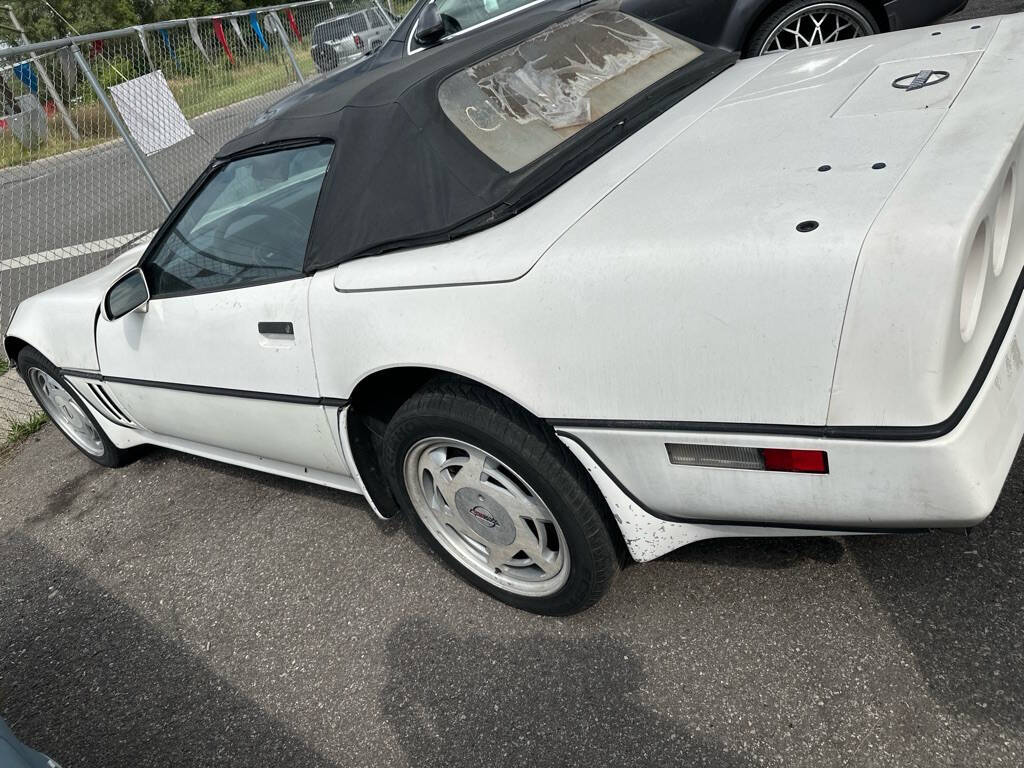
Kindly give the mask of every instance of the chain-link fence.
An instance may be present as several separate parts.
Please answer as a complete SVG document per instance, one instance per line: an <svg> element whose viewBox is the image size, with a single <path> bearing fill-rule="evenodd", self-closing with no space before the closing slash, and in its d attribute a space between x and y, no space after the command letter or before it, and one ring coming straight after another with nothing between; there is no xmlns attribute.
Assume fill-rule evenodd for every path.
<svg viewBox="0 0 1024 768"><path fill-rule="evenodd" d="M118 248L156 227L222 145L250 124L253 118L298 85L357 59L384 41L410 2L314 0L204 18L172 21L16 48L0 48L0 335L6 331L13 310L21 300L98 268L109 260ZM5 421L20 421L37 409L14 372L4 373L8 364L0 349L0 445Z"/></svg>

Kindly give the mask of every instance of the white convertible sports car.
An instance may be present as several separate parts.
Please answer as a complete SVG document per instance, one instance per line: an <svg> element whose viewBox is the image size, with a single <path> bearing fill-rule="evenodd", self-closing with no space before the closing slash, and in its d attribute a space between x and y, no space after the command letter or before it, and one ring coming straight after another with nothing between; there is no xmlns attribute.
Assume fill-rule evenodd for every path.
<svg viewBox="0 0 1024 768"><path fill-rule="evenodd" d="M605 592L626 552L639 562L709 537L865 533L974 526L992 511L1024 432L1024 359L1020 341L1024 214L1017 186L1024 169L1024 15L953 24L742 61L675 36L604 3L565 14L539 8L496 21L479 33L336 84L328 77L293 94L222 151L153 237L94 274L25 301L13 317L5 349L55 424L94 461L116 466L133 446L155 444L362 494L381 517L407 510L442 556L476 586L515 606L556 615L589 606Z"/></svg>

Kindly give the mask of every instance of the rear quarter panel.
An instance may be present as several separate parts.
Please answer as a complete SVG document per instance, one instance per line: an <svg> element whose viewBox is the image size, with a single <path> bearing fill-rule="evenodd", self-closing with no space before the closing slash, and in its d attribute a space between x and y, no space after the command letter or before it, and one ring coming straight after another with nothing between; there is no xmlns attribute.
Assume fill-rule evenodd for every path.
<svg viewBox="0 0 1024 768"><path fill-rule="evenodd" d="M948 418L963 400L985 357L1024 267L1024 198L1020 191L1020 172L1024 165L1024 103L1019 85L1024 77L1024 14L970 24L981 34L993 36L964 87L950 106L928 143L907 171L867 235L858 261L838 359L828 423L832 425L913 426L934 425ZM981 237L984 254L981 307L973 333L966 340L961 333L960 313L963 284L976 235ZM997 211L1010 174L1014 174L1018 192L1009 220ZM1003 269L995 270L995 253L1006 253ZM908 64L912 72L919 62Z"/></svg>
<svg viewBox="0 0 1024 768"><path fill-rule="evenodd" d="M756 390L735 399L731 379L704 377L700 386L719 389L713 406L688 401L671 377L660 375L665 366L696 372L679 345L679 309L671 283L662 282L656 268L646 273L622 251L591 253L591 243L567 243L556 256L551 249L567 231L645 163L719 102L771 64L767 59L734 67L654 121L536 205L502 225L506 254L494 250L496 228L444 245L357 260L315 275L310 292L311 330L321 391L326 396L347 398L363 378L383 368L422 366L460 373L504 393L538 415L548 417L666 418L686 410L725 417L753 416L770 397ZM705 357L716 358L718 338L702 338L698 328L691 337ZM793 398L775 412L781 418L809 418L810 411L789 411ZM706 316L698 322L729 334L728 321ZM661 312L667 301L675 308L671 319ZM488 253L488 259L473 260L474 249ZM461 254L458 264L449 264L447 254ZM660 292L652 296L650 286L661 281ZM814 414L823 416L823 399Z"/></svg>

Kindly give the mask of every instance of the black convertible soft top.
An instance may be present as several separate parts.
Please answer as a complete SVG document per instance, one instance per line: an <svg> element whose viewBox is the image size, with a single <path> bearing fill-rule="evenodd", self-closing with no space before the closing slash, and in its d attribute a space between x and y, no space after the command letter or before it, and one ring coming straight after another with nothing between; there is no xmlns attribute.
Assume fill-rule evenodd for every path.
<svg viewBox="0 0 1024 768"><path fill-rule="evenodd" d="M678 37L620 13L617 2L599 2L574 12L556 12L539 6L339 83L330 76L302 88L261 115L253 126L221 149L215 162L277 145L326 140L336 144L320 195L303 267L309 273L360 257L409 246L446 241L504 220L546 195L636 130L734 62L734 55L685 41L696 56L616 106L592 119L589 90L635 64L651 68L654 55L668 48L664 40ZM522 162L523 135L528 146L536 137L543 151ZM463 110L458 98L477 99ZM558 51L542 44L557 37ZM608 41L617 46L607 55Z"/></svg>

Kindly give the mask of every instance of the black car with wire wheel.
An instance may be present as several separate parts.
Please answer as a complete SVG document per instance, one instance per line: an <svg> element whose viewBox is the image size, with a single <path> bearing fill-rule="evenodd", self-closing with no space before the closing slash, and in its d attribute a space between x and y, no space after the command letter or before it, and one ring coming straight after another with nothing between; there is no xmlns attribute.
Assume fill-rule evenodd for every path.
<svg viewBox="0 0 1024 768"><path fill-rule="evenodd" d="M755 56L782 50L794 49L931 24L963 7L967 0L623 0L623 10L639 15L664 27L710 45L741 52L745 56Z"/></svg>
<svg viewBox="0 0 1024 768"><path fill-rule="evenodd" d="M966 0L621 0L620 10L702 43L752 56L931 24L964 7ZM559 9L570 10L587 4L587 0L418 0L404 17L388 40L379 49L346 70L352 75L459 38L496 20L545 3Z"/></svg>

